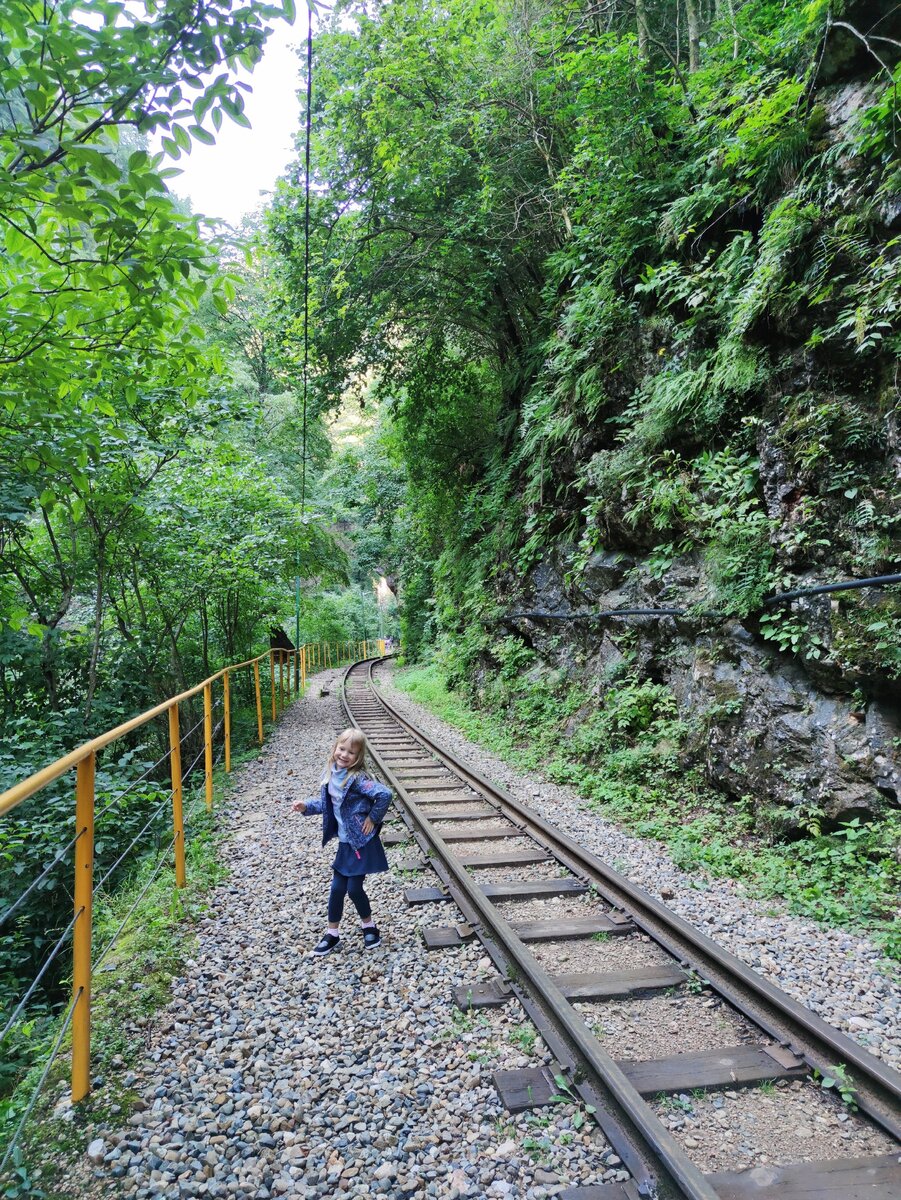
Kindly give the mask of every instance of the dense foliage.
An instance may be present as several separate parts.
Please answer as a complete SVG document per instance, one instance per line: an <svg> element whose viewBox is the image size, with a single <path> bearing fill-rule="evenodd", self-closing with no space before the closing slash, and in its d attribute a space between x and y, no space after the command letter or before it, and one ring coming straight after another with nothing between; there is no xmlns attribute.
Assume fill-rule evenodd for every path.
<svg viewBox="0 0 901 1200"><path fill-rule="evenodd" d="M248 124L234 68L258 63L272 20L293 14L292 3L166 0L144 6L112 0L65 0L53 5L9 0L0 23L0 606L0 792L90 737L207 676L221 665L265 650L271 630L293 617L296 574L311 588L343 585L348 564L322 513L301 510L302 417L290 352L275 314L279 295L268 283L269 259L248 228L241 249L169 191L178 161L197 142L211 144L224 119ZM58 1004L68 968L66 955L48 957L71 918L72 779L68 775L0 822L0 907L4 912L38 879L3 930L0 945L0 1026L42 967L41 987L2 1048L1 1097L37 1038L34 1019ZM135 867L128 843L156 858L169 821L165 722L156 722L104 755L98 763L96 873L99 894L110 894ZM322 421L311 412L305 450L312 480L330 453ZM196 762L198 711L182 711L185 770ZM332 623L327 636L343 640L357 635L355 612ZM313 605L305 610L302 637L321 637ZM239 680L232 694L237 710L248 696Z"/></svg>
<svg viewBox="0 0 901 1200"><path fill-rule="evenodd" d="M414 659L431 650L435 670L475 706L457 717L525 761L575 783L614 816L681 842L686 862L752 875L821 917L866 920L898 951L888 911L897 882L896 774L852 779L846 804L805 783L803 753L767 768L786 777L778 802L732 750L743 742L751 758L770 715L747 679L755 669L805 681L785 703L808 733L817 696L840 696L852 728L872 700L889 701L901 676L901 600L897 589L844 594L840 600L763 607L766 596L803 585L898 571L901 530L897 483L899 254L899 41L889 0L818 0L805 4L644 0L560 5L542 0L345 2L315 42L313 233L314 386L322 406L349 389L379 403L379 433L367 444L402 484L392 552L400 581L405 650ZM282 183L268 222L286 294L301 295L304 197L293 176ZM660 622L591 624L583 614L609 605L687 609L677 630ZM750 836L807 838L801 850L759 852L741 844ZM890 718L860 756L892 754ZM707 785L715 776L728 794L724 808ZM710 702L698 702L703 674ZM809 880L789 871L800 860Z"/></svg>
<svg viewBox="0 0 901 1200"><path fill-rule="evenodd" d="M405 461L413 512L429 533L409 565L408 641L413 649L427 618L421 603L434 593L438 628L461 634L542 555L562 546L573 578L597 550L641 550L661 577L680 558L700 562L707 607L742 617L758 610L762 596L809 574L879 574L897 561L899 517L887 444L897 437L898 176L897 44L888 33L890 5L671 3L556 5L539 0L491 5L459 0L436 6L402 1L389 5L339 4L331 29L317 40L315 271L317 380L325 396L370 371ZM899 611L890 598L880 612L850 612L851 629L835 625L825 649L778 614L762 625L762 634L810 659L827 656L839 674L897 678ZM271 222L290 290L297 287L302 231L301 194L285 182Z"/></svg>
<svg viewBox="0 0 901 1200"><path fill-rule="evenodd" d="M285 176L270 211L234 241L171 194L175 163L229 120L247 124L235 67L257 64L272 20L293 14L293 0L5 1L0 39L0 789L96 732L262 647L274 629L332 641L394 633L393 593L400 593L405 651L414 658L436 643L442 675L503 720L514 751L567 745L548 769L653 832L673 833L688 802L699 804L696 834L683 833L685 860L724 870L728 852L710 830L717 803L702 788L684 721L630 629L616 638L616 671L587 681L549 677L509 611L549 562L574 606L592 561L626 559L642 593L666 601L684 580L695 623L740 621L746 638L770 644L860 707L901 678L901 610L896 591L854 597L803 621L789 608L761 611L766 594L801 582L890 571L899 561L898 455L899 48L890 0L812 0L804 4L726 0L441 0L338 0L316 36L311 241L307 246L301 170ZM853 908L880 924L897 872L882 829L853 823L797 853L814 874L806 910L843 920ZM164 779L162 731L151 730L100 765L100 867L112 889L129 873L116 847L145 825L152 845ZM72 813L68 782L0 826L3 902L52 860ZM20 993L71 912L67 884L54 874L18 915L0 950L0 1002ZM842 870L871 865L877 888L832 895ZM305 261L311 258L309 395L303 385ZM737 840L747 831L745 796L728 812ZM730 867L764 874L772 867L737 855ZM836 857L837 872L820 871L818 852ZM56 970L43 1000L58 1001Z"/></svg>

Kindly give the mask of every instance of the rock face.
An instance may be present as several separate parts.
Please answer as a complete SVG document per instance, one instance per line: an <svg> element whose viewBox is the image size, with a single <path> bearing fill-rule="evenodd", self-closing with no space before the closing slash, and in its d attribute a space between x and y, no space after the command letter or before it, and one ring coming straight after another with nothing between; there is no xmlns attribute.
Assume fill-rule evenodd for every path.
<svg viewBox="0 0 901 1200"><path fill-rule="evenodd" d="M753 622L686 617L598 618L603 610L626 608L690 608L701 605L706 594L703 565L689 557L676 562L662 579L652 578L643 560L607 552L593 557L575 585L565 583L565 555L545 559L532 570L515 611L537 615L508 617L507 626L525 639L549 667L561 668L597 689L623 657L622 643L626 635L637 675L667 684L678 699L680 711L693 728L693 749L703 759L710 779L733 796L752 796L762 825L795 826L805 810L822 810L828 823L877 814L898 805L901 794L901 764L898 759L901 712L889 699L872 699L864 705L850 682L821 667L814 673L790 654L783 654L760 637ZM813 610L804 619L821 621L827 632L836 600L827 596L804 602ZM568 617L561 622L538 614Z"/></svg>

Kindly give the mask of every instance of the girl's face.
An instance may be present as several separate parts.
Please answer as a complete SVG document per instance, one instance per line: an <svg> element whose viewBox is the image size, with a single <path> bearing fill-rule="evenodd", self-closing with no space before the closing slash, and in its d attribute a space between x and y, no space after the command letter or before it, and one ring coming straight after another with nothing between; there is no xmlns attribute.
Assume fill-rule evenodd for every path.
<svg viewBox="0 0 901 1200"><path fill-rule="evenodd" d="M355 752L346 741L339 741L334 752L334 759L336 766L340 769L344 769L349 768L356 758Z"/></svg>

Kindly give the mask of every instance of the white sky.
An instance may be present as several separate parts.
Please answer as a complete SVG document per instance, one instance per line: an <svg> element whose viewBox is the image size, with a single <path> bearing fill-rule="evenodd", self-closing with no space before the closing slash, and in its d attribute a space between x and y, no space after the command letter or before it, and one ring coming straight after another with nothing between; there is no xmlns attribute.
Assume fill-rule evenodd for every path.
<svg viewBox="0 0 901 1200"><path fill-rule="evenodd" d="M183 173L169 181L171 191L190 200L194 212L224 219L236 226L243 216L261 207L276 180L294 156L293 139L299 128L300 106L296 92L300 84L300 68L305 62L306 10L301 4L293 28L280 21L265 44L263 57L252 74L242 71L238 77L249 84L253 90L245 93L245 111L252 125L252 130L233 124L226 115L213 147L194 142L189 156L183 154L177 162L168 161L163 165L179 167ZM304 61L298 56L297 47L304 43Z"/></svg>

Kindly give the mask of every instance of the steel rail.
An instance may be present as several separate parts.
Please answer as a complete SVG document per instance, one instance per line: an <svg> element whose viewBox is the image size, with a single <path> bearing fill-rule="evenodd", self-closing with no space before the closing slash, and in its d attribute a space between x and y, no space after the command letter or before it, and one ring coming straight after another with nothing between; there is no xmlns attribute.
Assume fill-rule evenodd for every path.
<svg viewBox="0 0 901 1200"><path fill-rule="evenodd" d="M502 813L550 847L555 856L577 874L589 879L608 903L628 913L634 923L681 963L706 979L722 997L820 1074L827 1075L839 1064L854 1069L855 1100L859 1107L894 1137L901 1140L901 1076L826 1022L611 867L475 769L460 762L453 754L411 723L373 685L373 692L387 713L459 777L498 805Z"/></svg>
<svg viewBox="0 0 901 1200"><path fill-rule="evenodd" d="M500 948L510 975L527 984L528 993L569 1047L602 1103L606 1102L613 1123L598 1120L606 1134L621 1126L632 1148L614 1143L624 1160L658 1165L661 1174L644 1178L661 1200L683 1196L687 1200L719 1200L719 1195L667 1128L663 1125L612 1057L604 1050L580 1014L573 1008L547 971L530 954L509 923L473 881L376 749L369 745L370 754L402 800L431 853L437 856L466 909L476 914L478 924ZM342 684L342 697L348 718L358 728L362 728L347 698L346 680L360 663L347 669ZM371 696L377 694L371 681L372 662L368 671Z"/></svg>

